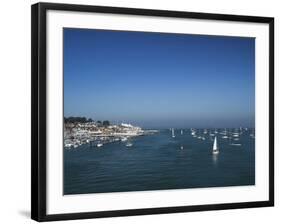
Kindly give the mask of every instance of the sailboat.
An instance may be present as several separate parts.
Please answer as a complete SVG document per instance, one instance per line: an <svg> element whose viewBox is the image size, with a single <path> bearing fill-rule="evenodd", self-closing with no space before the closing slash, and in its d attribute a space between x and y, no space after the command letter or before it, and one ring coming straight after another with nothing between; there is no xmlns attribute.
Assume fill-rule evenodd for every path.
<svg viewBox="0 0 281 224"><path fill-rule="evenodd" d="M219 152L219 150L217 144L217 137L215 137L213 147L213 154L218 154Z"/></svg>
<svg viewBox="0 0 281 224"><path fill-rule="evenodd" d="M102 143L99 143L95 146L100 147L104 146L103 145Z"/></svg>
<svg viewBox="0 0 281 224"><path fill-rule="evenodd" d="M250 136L251 138L255 138L254 130L252 129Z"/></svg>
<svg viewBox="0 0 281 224"><path fill-rule="evenodd" d="M181 130L181 135L183 135L183 130Z"/></svg>
<svg viewBox="0 0 281 224"><path fill-rule="evenodd" d="M126 147L130 147L134 145L130 142L129 141L126 145Z"/></svg>
<svg viewBox="0 0 281 224"><path fill-rule="evenodd" d="M174 129L173 127L172 130L172 137L175 138Z"/></svg>
<svg viewBox="0 0 281 224"><path fill-rule="evenodd" d="M230 138L230 145L233 146L241 146L241 143L233 143L232 138ZM235 140L234 138L233 140ZM239 139L238 138L238 140L239 140ZM237 141L237 140L236 139L236 141Z"/></svg>
<svg viewBox="0 0 281 224"><path fill-rule="evenodd" d="M128 140L127 137L122 137L121 140L123 142L127 141Z"/></svg>

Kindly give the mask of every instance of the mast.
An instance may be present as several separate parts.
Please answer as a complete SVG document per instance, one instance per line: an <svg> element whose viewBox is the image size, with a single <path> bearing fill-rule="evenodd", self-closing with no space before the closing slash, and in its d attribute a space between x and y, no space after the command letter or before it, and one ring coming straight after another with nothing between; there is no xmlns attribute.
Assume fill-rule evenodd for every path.
<svg viewBox="0 0 281 224"><path fill-rule="evenodd" d="M174 138L175 137L174 132L174 128L172 128L172 137Z"/></svg>

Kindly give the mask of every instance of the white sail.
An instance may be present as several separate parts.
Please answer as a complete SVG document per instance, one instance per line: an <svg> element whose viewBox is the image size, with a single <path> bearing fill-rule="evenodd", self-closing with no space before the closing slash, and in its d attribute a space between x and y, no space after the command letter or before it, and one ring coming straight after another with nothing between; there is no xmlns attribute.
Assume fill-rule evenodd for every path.
<svg viewBox="0 0 281 224"><path fill-rule="evenodd" d="M213 153L216 154L219 152L217 142L217 137L215 137L213 145Z"/></svg>
<svg viewBox="0 0 281 224"><path fill-rule="evenodd" d="M175 136L174 132L174 128L172 128L172 135L173 139Z"/></svg>
<svg viewBox="0 0 281 224"><path fill-rule="evenodd" d="M181 135L183 135L183 130L181 130Z"/></svg>

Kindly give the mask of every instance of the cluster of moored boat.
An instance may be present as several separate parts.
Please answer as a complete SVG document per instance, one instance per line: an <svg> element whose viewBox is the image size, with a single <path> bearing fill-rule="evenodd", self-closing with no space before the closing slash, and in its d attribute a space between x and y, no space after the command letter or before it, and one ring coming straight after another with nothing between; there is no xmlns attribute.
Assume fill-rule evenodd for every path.
<svg viewBox="0 0 281 224"><path fill-rule="evenodd" d="M250 132L249 137L251 138L255 138L254 129L250 130L248 128L244 128L240 127L241 128L231 129L203 129L197 129L191 128L190 131L191 136L200 140L204 141L208 139L212 141L213 141L213 154L218 154L219 152L217 140L217 138L222 137L220 138L229 140L229 144L233 146L241 146L240 137L246 132ZM172 138L176 137L174 128L169 129L171 130ZM184 132L181 128L180 133L181 136ZM183 149L183 146L181 146L181 149Z"/></svg>
<svg viewBox="0 0 281 224"><path fill-rule="evenodd" d="M126 142L125 145L126 147L130 147L134 145L133 144L132 141L128 140L128 137L123 137L121 138L114 138L114 141L109 142L107 143L118 142ZM99 148L102 147L104 143L98 142L100 143L98 143L95 145Z"/></svg>
<svg viewBox="0 0 281 224"><path fill-rule="evenodd" d="M91 139L87 139L86 142L87 143L94 147L99 148L103 147L104 145L109 143L120 142L125 143L126 148L127 147L129 147L133 146L133 144L131 140L130 141L131 137L126 137L125 136L118 138L119 137L112 138L114 137L96 137ZM84 143L77 141L73 143L67 143L65 144L65 148L76 148L86 143L82 142Z"/></svg>
<svg viewBox="0 0 281 224"><path fill-rule="evenodd" d="M100 148L109 143L118 142L124 142L127 147L133 146L133 142L129 140L134 137L146 134L151 132L153 130L145 131L140 128L141 127L134 126L130 124L122 123L119 125L102 126L101 128L95 124L97 123L89 122L87 123L69 124L65 125L64 136L64 147L69 149L78 147L84 144L90 144L90 146L94 146L96 148Z"/></svg>

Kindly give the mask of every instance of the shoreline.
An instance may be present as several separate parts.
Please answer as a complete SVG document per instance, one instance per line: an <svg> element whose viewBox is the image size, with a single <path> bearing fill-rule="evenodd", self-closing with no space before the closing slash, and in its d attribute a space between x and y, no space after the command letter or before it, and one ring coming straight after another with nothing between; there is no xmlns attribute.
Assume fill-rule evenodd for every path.
<svg viewBox="0 0 281 224"><path fill-rule="evenodd" d="M100 126L93 122L88 122L84 123L64 123L64 148L68 149L75 148L85 144L89 144L92 146L101 147L105 144L116 142L128 142L127 145L132 147L132 143L130 143L130 139L136 137L154 133L158 132L158 130L144 130L139 127L124 123L120 125L116 125Z"/></svg>
<svg viewBox="0 0 281 224"><path fill-rule="evenodd" d="M92 129L92 125L86 124L82 125L78 123L78 126L71 129L65 130L64 137L64 148L67 149L77 148L78 147L85 144L90 144L91 147L95 147L99 148L106 144L117 142L121 142L125 143L127 147L133 146L133 142L130 140L139 136L149 135L161 132L162 129L158 130L155 129L151 130L144 130L139 127L136 127L129 124L121 124L120 126L114 125L107 127L99 127L94 130ZM188 133L193 137L203 141L209 139L213 141L216 135L220 137L220 138L227 139L234 145L241 146L241 143L239 143L239 138L241 134L245 132L250 132L249 134L251 138L255 138L255 128L241 128L237 128L207 129L197 129L193 128L187 129L173 129L175 128L163 129L164 130L168 130L172 133L171 137L174 138L175 137L173 133L178 132L176 135L183 135L183 133Z"/></svg>

